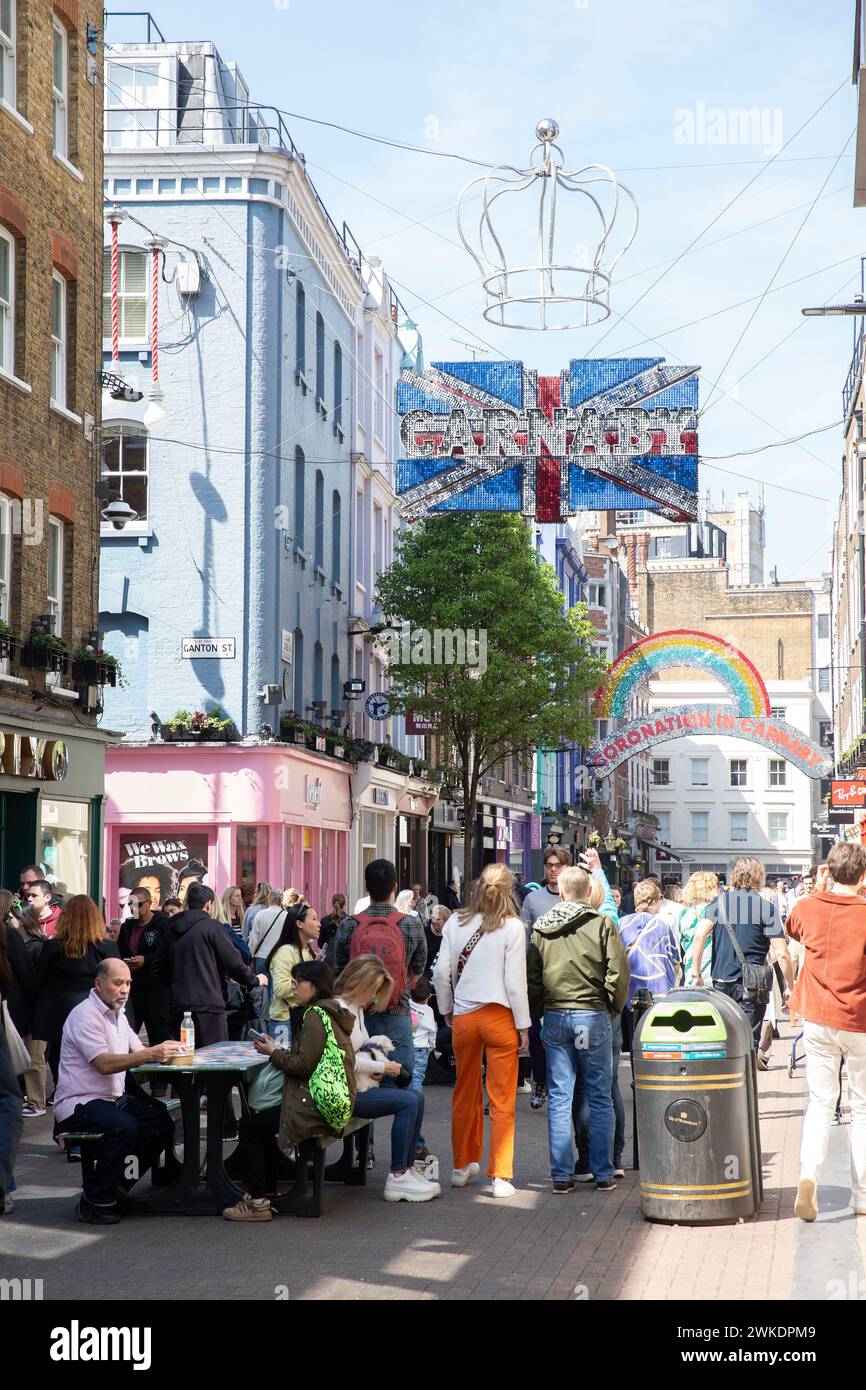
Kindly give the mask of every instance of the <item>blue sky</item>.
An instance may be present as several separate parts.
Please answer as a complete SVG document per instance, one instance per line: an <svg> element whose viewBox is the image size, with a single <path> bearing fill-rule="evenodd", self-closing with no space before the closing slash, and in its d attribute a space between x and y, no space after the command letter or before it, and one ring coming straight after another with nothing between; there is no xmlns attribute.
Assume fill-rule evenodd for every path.
<svg viewBox="0 0 866 1390"><path fill-rule="evenodd" d="M701 428L702 484L714 501L766 482L768 566L778 565L779 578L801 578L825 572L840 482L841 428L750 456L743 452L841 420L841 390L852 352L852 320L803 320L800 307L849 297L859 285L865 211L852 209L853 139L833 169L856 123L855 91L850 82L854 6L847 0L762 0L542 0L410 7L386 0L365 7L339 0L317 7L294 0L247 0L241 9L225 0L177 0L152 12L168 40L212 38L225 61L237 60L254 99L299 114L287 124L335 221L346 219L366 253L379 255L423 333L426 360L468 357L462 339L554 374L575 355L663 355L702 367L701 398L709 406ZM457 238L453 208L463 184L479 170L455 160L394 150L298 118L304 115L446 152L525 167L537 120L546 114L558 119L567 168L594 161L610 165L639 198L641 227L611 289L612 316L600 327L561 333L508 332L485 322L475 268ZM635 302L837 87L843 88L641 302ZM826 184L729 365L727 359L825 180ZM108 41L140 38L139 20L109 20ZM561 214L566 246L588 241L587 224ZM760 113L745 135L726 114L733 109Z"/></svg>

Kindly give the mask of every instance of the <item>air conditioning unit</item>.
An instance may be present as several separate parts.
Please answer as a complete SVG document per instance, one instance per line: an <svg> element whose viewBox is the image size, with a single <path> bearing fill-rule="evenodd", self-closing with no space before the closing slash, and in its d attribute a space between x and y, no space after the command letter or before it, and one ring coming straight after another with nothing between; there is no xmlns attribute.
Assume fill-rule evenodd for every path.
<svg viewBox="0 0 866 1390"><path fill-rule="evenodd" d="M176 270L178 291L182 296L193 297L200 293L201 285L201 270L197 260L190 261L179 261Z"/></svg>

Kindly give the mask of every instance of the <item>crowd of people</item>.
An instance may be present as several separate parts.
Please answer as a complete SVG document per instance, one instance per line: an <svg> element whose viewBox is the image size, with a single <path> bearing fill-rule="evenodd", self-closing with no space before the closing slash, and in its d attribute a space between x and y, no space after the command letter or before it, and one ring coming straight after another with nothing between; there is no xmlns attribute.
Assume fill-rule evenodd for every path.
<svg viewBox="0 0 866 1390"><path fill-rule="evenodd" d="M806 1221L817 1216L817 1184L846 1064L852 1115L852 1181L855 1211L866 1216L866 856L858 846L840 844L796 892L765 886L763 867L751 857L736 862L727 886L710 872L695 872L681 890L646 877L624 895L608 884L597 852L547 848L543 884L527 886L504 865L489 864L468 888L465 905L440 903L419 884L398 892L398 870L384 858L366 865L364 895L349 914L345 895L336 893L324 918L299 892L259 883L249 905L237 885L218 895L198 877L156 909L148 886L132 888L121 921L108 922L84 894L60 903L39 865L22 870L19 895L0 894L0 1215L12 1211L15 1154L23 1123L53 1108L55 1135L96 1131L104 1135L95 1164L87 1173L76 1213L90 1224L116 1224L131 1186L126 1161L134 1153L143 1174L174 1139L166 1073L154 1073L148 1090L131 1073L143 1061L169 1062L192 1027L196 1046L247 1038L266 1061L247 1090L239 1118L232 1105L213 1120L237 1146L228 1167L246 1195L222 1214L231 1222L270 1221L283 1157L311 1136L340 1134L351 1117L390 1127L385 1201L427 1202L440 1196L439 1163L424 1139L424 1087L435 1076L451 1085L451 1186L460 1190L480 1175L489 1115L488 1175L494 1199L513 1196L516 1096L527 1086L535 1112L546 1106L552 1192L565 1195L584 1182L607 1194L624 1175L625 1111L620 1085L620 1057L631 1046L636 1004L681 986L722 990L743 1008L751 1028L758 1069L766 1069L777 1021L788 1006L803 1022L808 1100L796 1212Z"/></svg>

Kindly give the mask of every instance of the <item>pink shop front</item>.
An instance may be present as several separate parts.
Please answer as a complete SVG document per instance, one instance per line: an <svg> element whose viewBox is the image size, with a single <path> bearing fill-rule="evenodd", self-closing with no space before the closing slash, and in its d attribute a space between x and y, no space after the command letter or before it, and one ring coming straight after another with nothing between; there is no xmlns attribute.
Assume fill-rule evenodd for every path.
<svg viewBox="0 0 866 1390"><path fill-rule="evenodd" d="M347 891L351 767L343 761L287 744L126 743L106 749L105 896L108 913L118 916L131 888L143 883L159 901L179 894L189 877L201 877L218 892L238 884L248 902L258 881L299 889L323 916L329 910L332 893Z"/></svg>

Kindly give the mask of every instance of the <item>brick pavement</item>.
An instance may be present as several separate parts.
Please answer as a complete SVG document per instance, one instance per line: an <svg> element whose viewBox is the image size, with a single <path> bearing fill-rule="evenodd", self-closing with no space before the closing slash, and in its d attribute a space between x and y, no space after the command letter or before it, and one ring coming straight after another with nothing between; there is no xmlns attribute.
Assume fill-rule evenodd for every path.
<svg viewBox="0 0 866 1390"><path fill-rule="evenodd" d="M79 1174L52 1146L50 1118L27 1122L19 1160L15 1213L0 1222L0 1256L4 1277L43 1278L46 1299L155 1298L425 1299L429 1300L584 1299L748 1300L851 1297L866 1267L866 1222L852 1217L847 1193L847 1125L833 1131L821 1197L824 1210L817 1224L807 1228L793 1217L803 1087L802 1066L792 1081L786 1074L791 1029L783 1028L783 1039L775 1044L771 1070L759 1076L766 1201L757 1219L732 1226L694 1227L652 1225L640 1216L637 1175L629 1171L615 1193L606 1196L581 1186L569 1197L553 1197L548 1178L545 1112L531 1113L528 1096L519 1096L514 1200L494 1203L482 1182L458 1191L449 1188L448 1088L427 1088L425 1131L446 1175L442 1198L425 1205L385 1204L381 1199L387 1149L379 1136L379 1161L365 1188L327 1187L324 1216L317 1221L286 1217L258 1226L235 1226L216 1218L140 1218L103 1231L82 1225L71 1216Z"/></svg>

